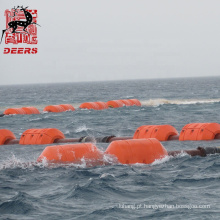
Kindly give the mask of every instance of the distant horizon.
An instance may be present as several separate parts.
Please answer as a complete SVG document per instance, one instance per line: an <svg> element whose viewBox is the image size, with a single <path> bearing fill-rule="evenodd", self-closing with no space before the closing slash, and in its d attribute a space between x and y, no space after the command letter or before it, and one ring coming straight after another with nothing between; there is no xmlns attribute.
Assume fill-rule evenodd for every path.
<svg viewBox="0 0 220 220"><path fill-rule="evenodd" d="M85 83L96 83L111 82L115 82L120 81L118 82L125 81L138 81L142 80L146 81L155 80L161 81L162 80L182 79L199 78L219 78L220 76L213 75L211 76L193 76L179 77L175 77L157 78L151 78L133 79L126 79L108 80L86 81L81 81L63 82L51 82L33 83L29 83L11 84L0 84L0 86L11 86L34 85L45 85L50 84L48 85L59 84L64 84Z"/></svg>

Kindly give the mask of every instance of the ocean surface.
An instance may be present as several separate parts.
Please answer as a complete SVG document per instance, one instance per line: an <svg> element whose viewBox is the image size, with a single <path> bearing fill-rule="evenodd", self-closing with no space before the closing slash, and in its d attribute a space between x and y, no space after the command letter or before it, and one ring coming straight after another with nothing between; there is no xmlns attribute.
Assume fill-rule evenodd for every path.
<svg viewBox="0 0 220 220"><path fill-rule="evenodd" d="M0 150L0 219L42 219L46 220L67 219L197 219L220 219L220 213L220 155L210 155L206 157L192 157L183 153L176 157L168 157L148 165L144 164L124 165L114 162L107 166L86 167L85 163L50 166L46 163L35 163L38 157L47 145L1 145ZM14 107L33 106L38 108L43 114L37 115L16 115L0 117L0 129L10 129L18 139L24 131L30 128L57 128L63 132L67 138L81 137L87 135L96 137L109 135L124 136L132 136L137 128L142 125L169 124L173 126L180 132L184 124L199 122L215 122L220 123L220 77L210 77L208 78L193 78L125 81L98 82L51 84L27 85L0 86L0 115L7 108ZM102 110L78 110L79 105L84 102L95 101L107 101L115 99L131 99L133 98L139 99L143 103L141 107L136 106ZM161 142L167 150L194 149L198 147L220 146L220 140L212 141L181 141ZM76 108L75 112L51 113L43 113L43 107L57 104L71 104ZM97 147L102 150L106 149L109 144L97 143Z"/></svg>

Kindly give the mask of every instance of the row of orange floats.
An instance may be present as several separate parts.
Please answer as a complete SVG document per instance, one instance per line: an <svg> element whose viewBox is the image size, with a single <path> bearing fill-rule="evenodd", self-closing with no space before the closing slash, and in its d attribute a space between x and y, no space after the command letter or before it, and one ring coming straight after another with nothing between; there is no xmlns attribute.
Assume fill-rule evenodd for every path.
<svg viewBox="0 0 220 220"><path fill-rule="evenodd" d="M123 164L129 164L140 163L149 164L153 162L158 159L161 159L168 155L167 151L163 146L158 140L154 138L149 139L133 140L127 140L113 141L108 147L105 152L103 152L97 148L94 144L90 143L84 143L78 144L49 146L45 148L36 161L41 162L45 160L50 163L81 163L83 158L87 165L103 165L107 162L103 159L105 155L113 156L119 162Z"/></svg>
<svg viewBox="0 0 220 220"><path fill-rule="evenodd" d="M38 156L37 162L58 163L64 164L69 163L76 163L80 164L82 163L88 166L95 165L109 165L109 160L112 162L118 162L122 164L134 164L138 163L147 164L151 164L157 160L161 160L167 156L175 156L183 152L188 154L192 156L200 156L204 157L211 154L220 154L220 147L199 147L195 150L191 150L167 151L164 147L157 139L153 138L147 139L141 139L125 140L113 141L107 148L104 152L100 150L92 143L84 143L78 144L49 146L45 148L39 157Z"/></svg>
<svg viewBox="0 0 220 220"><path fill-rule="evenodd" d="M143 125L136 130L132 139L124 140L115 140L110 143L105 152L100 151L93 143L85 143L66 145L47 146L36 161L41 162L45 160L50 163L81 163L83 159L87 166L94 165L106 165L106 161L103 159L107 156L114 157L118 163L125 164L133 164L137 163L150 164L157 160L163 159L167 156L175 156L183 152L184 152L192 156L206 156L210 154L220 154L220 147L205 147L207 148L199 147L194 150L189 150L169 151L169 153L159 141L177 140L177 138L171 138L177 136L180 141L191 140L208 140L219 139L220 129L220 124L216 123L192 123L184 126L179 136L176 129L170 125Z"/></svg>
<svg viewBox="0 0 220 220"><path fill-rule="evenodd" d="M139 100L137 99L123 99L121 100L113 100L106 102L89 102L83 103L78 107L81 109L88 109L101 110L109 108L117 108L125 106L132 106L136 105L137 106L141 106L141 104ZM40 112L37 108L33 107L24 107L20 108L10 108L5 110L3 114L5 115L16 114L40 114ZM62 104L58 105L50 105L45 107L43 111L46 112L60 112L69 111L73 111L76 109L70 104Z"/></svg>
<svg viewBox="0 0 220 220"><path fill-rule="evenodd" d="M48 144L55 143L62 143L85 142L92 142L90 141L103 142L108 143L117 140L140 139L154 138L160 141L169 141L174 140L185 141L189 140L193 141L208 140L220 139L220 123L192 123L184 126L179 134L177 130L173 126L169 125L145 125L138 127L132 137L121 137L109 136L102 138L96 138L86 137L74 138L66 139L63 133L59 130L55 128L33 129L29 129L23 132L23 133L18 141L14 134L10 130L4 129L0 129L0 145L11 144L36 145Z"/></svg>
<svg viewBox="0 0 220 220"><path fill-rule="evenodd" d="M194 141L207 140L220 139L220 124L218 123L191 123L184 126L181 131L179 135L178 131L172 126L170 125L144 125L138 128L135 132L133 137L134 139L151 138L155 138L159 140L160 141L165 141L174 140L185 141L189 140Z"/></svg>

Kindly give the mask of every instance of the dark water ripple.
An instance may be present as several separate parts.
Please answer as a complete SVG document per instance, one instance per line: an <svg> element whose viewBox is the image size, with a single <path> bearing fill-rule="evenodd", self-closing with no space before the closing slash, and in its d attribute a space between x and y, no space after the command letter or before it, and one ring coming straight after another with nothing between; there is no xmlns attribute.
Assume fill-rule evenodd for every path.
<svg viewBox="0 0 220 220"><path fill-rule="evenodd" d="M220 190L219 186L220 178L219 170L220 166L219 155L212 155L205 158L188 156L183 154L175 158L169 157L149 165L138 164L132 165L121 165L113 162L106 166L87 167L83 164L76 164L49 166L44 163L36 163L37 158L46 146L26 146L14 145L12 146L0 146L0 219L43 219L47 220L64 219L213 219L219 219ZM125 107L117 109L109 109L101 111L87 110L77 110L73 112L69 112L34 115L19 115L0 118L0 129L11 129L18 139L26 129L33 128L55 127L61 130L67 138L86 136L84 135L97 136L113 135L120 136L132 136L137 128L144 124L172 124L179 132L185 124L195 122L220 122L220 99L219 88L220 78L198 78L196 79L179 79L117 82L85 83L13 86L1 86L0 107L2 113L7 107L33 106L38 107L41 112L46 105L66 103L73 104L76 108L81 102L94 101L105 101L113 99L130 98L138 98L143 102L143 107ZM195 142L191 141L181 142L162 142L167 150L188 149L194 149L200 146L220 146L220 140ZM192 205L210 205L210 208L192 208ZM105 150L109 144L96 144L100 149ZM170 206L184 205L185 208L176 207L171 209ZM149 204L153 207L146 208Z"/></svg>

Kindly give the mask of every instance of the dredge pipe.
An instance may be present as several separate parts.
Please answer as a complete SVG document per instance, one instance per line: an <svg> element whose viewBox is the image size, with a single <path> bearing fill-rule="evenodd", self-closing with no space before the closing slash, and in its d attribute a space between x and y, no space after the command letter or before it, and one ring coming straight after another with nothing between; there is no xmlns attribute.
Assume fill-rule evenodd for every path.
<svg viewBox="0 0 220 220"><path fill-rule="evenodd" d="M175 156L183 152L188 154L192 156L199 156L204 157L211 154L220 154L220 147L208 147L202 148L204 147L199 147L195 150L185 150L173 151L169 151L168 154L170 156Z"/></svg>
<svg viewBox="0 0 220 220"><path fill-rule="evenodd" d="M65 139L67 138L62 139L58 139L53 143L77 143L75 142L84 143L88 142L105 143L109 143L112 138L115 138L115 136L111 135L113 136L97 137L85 136L78 138L73 138ZM121 138L120 140L122 140Z"/></svg>
<svg viewBox="0 0 220 220"><path fill-rule="evenodd" d="M122 140L126 140L133 139L133 137L117 137L113 136L115 137L110 138L108 142L109 143L115 141Z"/></svg>
<svg viewBox="0 0 220 220"><path fill-rule="evenodd" d="M19 144L19 140L17 139L12 139L7 141L3 144L6 145L12 145Z"/></svg>
<svg viewBox="0 0 220 220"><path fill-rule="evenodd" d="M55 143L73 143L77 142L84 143L88 142L105 143L111 143L113 141L122 140L126 140L133 139L133 137L117 137L113 135L112 136L98 137L84 136L79 138L59 139L55 140L54 144Z"/></svg>
<svg viewBox="0 0 220 220"><path fill-rule="evenodd" d="M73 143L80 142L80 138L68 138L70 139L64 138L66 139L57 139L53 142L56 143Z"/></svg>
<svg viewBox="0 0 220 220"><path fill-rule="evenodd" d="M216 134L214 139L220 139L220 134Z"/></svg>
<svg viewBox="0 0 220 220"><path fill-rule="evenodd" d="M167 141L178 140L179 140L179 135L174 135L170 136L167 140Z"/></svg>

